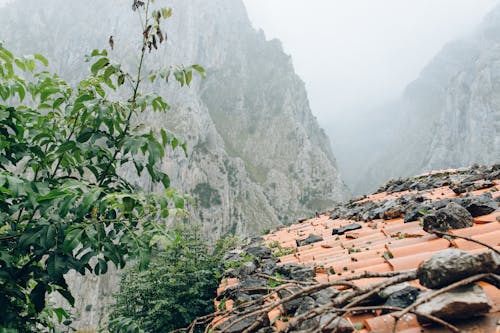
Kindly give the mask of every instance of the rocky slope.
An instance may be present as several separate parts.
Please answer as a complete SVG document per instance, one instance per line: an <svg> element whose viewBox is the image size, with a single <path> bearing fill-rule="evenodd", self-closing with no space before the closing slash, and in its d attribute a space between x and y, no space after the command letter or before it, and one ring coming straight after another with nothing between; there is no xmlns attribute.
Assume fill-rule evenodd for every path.
<svg viewBox="0 0 500 333"><path fill-rule="evenodd" d="M500 158L500 5L490 13L474 33L464 39L447 44L422 72L419 78L409 85L400 101L393 108L397 109L401 119L390 126L396 126L394 137L389 139L389 147L378 154L378 160L367 168L367 177L361 180L356 189L372 190L378 185L390 177L408 176L431 170L469 166L475 163L496 163Z"/></svg>
<svg viewBox="0 0 500 333"><path fill-rule="evenodd" d="M167 25L168 47L157 54L148 58L148 65L156 67L182 63L186 64L199 63L207 70L208 78L204 81L196 79L188 90L165 84L146 88L161 91L174 109L167 115L149 114L142 120L147 126L168 128L188 141L189 157L177 154L164 161L164 167L171 175L173 186L193 196L198 204L191 209L190 222L201 224L203 234L212 240L226 234L251 235L270 227L293 222L299 217L324 209L348 196L348 191L340 179L328 139L311 114L304 84L294 72L290 57L284 54L279 41L266 41L263 33L252 28L242 2L234 0L177 0L168 2L174 9L174 15ZM141 36L139 20L131 11L128 3L123 1L21 0L0 9L1 37L14 52L47 54L53 69L73 82L88 72L83 55L93 49L106 47L109 36L113 34L115 41L113 56L131 69L140 46L134 36ZM112 274L102 278L88 277L82 280L73 276L68 279L77 298L76 315L80 320L75 326L93 328L98 326L118 284L118 275ZM154 191L147 179L136 180L147 188ZM123 170L132 178L133 170Z"/></svg>

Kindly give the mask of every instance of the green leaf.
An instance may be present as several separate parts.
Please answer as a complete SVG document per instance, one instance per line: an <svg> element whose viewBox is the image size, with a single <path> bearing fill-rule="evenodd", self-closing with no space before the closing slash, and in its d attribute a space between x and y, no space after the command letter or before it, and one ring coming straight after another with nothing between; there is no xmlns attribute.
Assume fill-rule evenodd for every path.
<svg viewBox="0 0 500 333"><path fill-rule="evenodd" d="M91 71L93 75L95 75L99 72L98 71L109 65L109 59L105 57L101 58L97 61L91 66Z"/></svg>
<svg viewBox="0 0 500 333"><path fill-rule="evenodd" d="M26 67L24 62L23 62L19 59L15 59L14 61L17 67L23 71L26 71Z"/></svg>
<svg viewBox="0 0 500 333"><path fill-rule="evenodd" d="M97 275L105 274L107 272L108 268L107 262L104 259L100 258L99 257L98 262L95 266L94 271L94 273Z"/></svg>
<svg viewBox="0 0 500 333"><path fill-rule="evenodd" d="M66 235L62 248L65 253L67 253L71 254L72 251L81 243L81 239L84 231L83 229L73 229Z"/></svg>
<svg viewBox="0 0 500 333"><path fill-rule="evenodd" d="M102 188L98 188L86 193L85 193L82 200L81 207L82 213L87 213L97 200L102 192Z"/></svg>
<svg viewBox="0 0 500 333"><path fill-rule="evenodd" d="M185 76L186 78L185 80L187 85L189 86L191 82L192 78L192 71L190 70L186 71L184 71Z"/></svg>
<svg viewBox="0 0 500 333"><path fill-rule="evenodd" d="M70 291L65 289L57 289L58 293L66 299L73 308L75 301L75 300Z"/></svg>
<svg viewBox="0 0 500 333"><path fill-rule="evenodd" d="M46 201L50 201L67 195L67 192L60 190L53 190L51 191L45 195L41 195L36 197L37 202L42 203Z"/></svg>
<svg viewBox="0 0 500 333"><path fill-rule="evenodd" d="M50 277L57 280L64 274L68 271L65 258L59 255L53 254L47 258L46 264L47 270L49 274Z"/></svg>
<svg viewBox="0 0 500 333"><path fill-rule="evenodd" d="M202 77L204 79L206 78L206 74L205 69L201 66L197 64L195 64L191 66L191 68L198 72Z"/></svg>
<svg viewBox="0 0 500 333"><path fill-rule="evenodd" d="M118 86L119 86L123 85L125 81L125 77L127 77L123 74L119 75L119 76L117 80Z"/></svg>
<svg viewBox="0 0 500 333"><path fill-rule="evenodd" d="M41 91L40 97L40 101L43 102L47 101L48 97L55 94L60 92L59 88L55 87L51 88L47 88Z"/></svg>
<svg viewBox="0 0 500 333"><path fill-rule="evenodd" d="M45 307L45 298L47 289L47 285L43 282L39 282L31 292L30 295L30 300L34 305L36 313L37 312L41 312Z"/></svg>
<svg viewBox="0 0 500 333"><path fill-rule="evenodd" d="M161 11L162 17L167 18L171 17L172 15L172 8L162 8L160 9Z"/></svg>
<svg viewBox="0 0 500 333"><path fill-rule="evenodd" d="M45 66L47 67L49 64L48 60L42 55L40 54L34 54L35 59L37 60Z"/></svg>
<svg viewBox="0 0 500 333"><path fill-rule="evenodd" d="M84 143L88 141L91 137L94 131L94 129L92 128L84 128L80 133L77 138L77 141L80 143Z"/></svg>
<svg viewBox="0 0 500 333"><path fill-rule="evenodd" d="M175 207L179 209L184 209L185 205L185 203L184 198L180 197L176 197L175 200Z"/></svg>
<svg viewBox="0 0 500 333"><path fill-rule="evenodd" d="M174 151L179 145L179 140L175 137L174 137L171 142L171 146Z"/></svg>
<svg viewBox="0 0 500 333"><path fill-rule="evenodd" d="M165 188L169 188L170 186L170 179L168 175L167 174L163 174L163 176L161 180L162 183Z"/></svg>
<svg viewBox="0 0 500 333"><path fill-rule="evenodd" d="M63 323L62 322L63 318L67 318L66 319L70 318L70 316L64 309L60 308L55 308L51 310L56 314L56 316L59 324Z"/></svg>

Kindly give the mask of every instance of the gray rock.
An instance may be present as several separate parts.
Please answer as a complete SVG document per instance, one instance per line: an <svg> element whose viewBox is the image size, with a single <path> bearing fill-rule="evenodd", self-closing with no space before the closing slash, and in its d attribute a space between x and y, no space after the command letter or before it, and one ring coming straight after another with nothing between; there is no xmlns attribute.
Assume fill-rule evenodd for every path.
<svg viewBox="0 0 500 333"><path fill-rule="evenodd" d="M429 301L424 303L416 308L417 311L425 314L435 316L442 319L451 321L456 320L462 320L488 313L492 306L490 301L482 287L474 284L473 285L462 287L449 292L445 293L433 298ZM425 322L426 320L419 317L419 321ZM421 297L425 297L424 293Z"/></svg>
<svg viewBox="0 0 500 333"><path fill-rule="evenodd" d="M304 297L300 298L298 298L288 302L284 303L283 306L285 314L288 315L293 316L299 307L304 301ZM291 287L290 288L283 290L279 290L278 294L281 300L292 295L296 293L301 290L300 288L296 287Z"/></svg>
<svg viewBox="0 0 500 333"><path fill-rule="evenodd" d="M249 275L255 272L257 268L257 266L252 262L245 262L241 264L241 266L236 269L235 270L234 274L238 277L244 277Z"/></svg>
<svg viewBox="0 0 500 333"><path fill-rule="evenodd" d="M253 276L248 276L240 282L239 286L242 288L250 288L263 287L267 286L267 281L266 279ZM261 291L262 294L266 291Z"/></svg>
<svg viewBox="0 0 500 333"><path fill-rule="evenodd" d="M261 269L262 273L269 275L274 275L277 268L277 264L279 261L279 259L277 258L273 258L269 259L266 259L261 262Z"/></svg>
<svg viewBox="0 0 500 333"><path fill-rule="evenodd" d="M333 298L339 295L340 291L332 287L331 288L327 288L317 292L311 295L314 299L318 305L324 305L331 302Z"/></svg>
<svg viewBox="0 0 500 333"><path fill-rule="evenodd" d="M399 291L404 289L410 286L411 285L407 282L403 282L405 283L402 283L387 287L387 288L381 290L378 294L379 297L385 300L386 299L392 294Z"/></svg>
<svg viewBox="0 0 500 333"><path fill-rule="evenodd" d="M332 231L332 235L342 235L346 232L360 229L363 227L359 224L355 223L352 224L350 224L341 228L334 228Z"/></svg>
<svg viewBox="0 0 500 333"><path fill-rule="evenodd" d="M268 259L272 257L272 251L270 248L262 246L257 246L255 247L247 247L249 248L245 249L246 253L251 255L257 258L264 259Z"/></svg>
<svg viewBox="0 0 500 333"><path fill-rule="evenodd" d="M287 279L291 279L301 281L308 281L315 277L315 272L313 268L297 264L284 264L286 265L279 266L276 270L283 278Z"/></svg>
<svg viewBox="0 0 500 333"><path fill-rule="evenodd" d="M384 305L387 306L405 308L413 304L421 292L420 288L411 287L413 286L409 286L393 293L389 296ZM385 314L391 312L387 310L383 310L382 313Z"/></svg>
<svg viewBox="0 0 500 333"><path fill-rule="evenodd" d="M490 201L486 202L474 202L467 206L466 209L470 212L473 217L476 217L486 215L491 213L498 209L499 204L492 199Z"/></svg>
<svg viewBox="0 0 500 333"><path fill-rule="evenodd" d="M271 326L267 326L269 327L264 327L258 330L256 333L272 333L277 332L275 328Z"/></svg>
<svg viewBox="0 0 500 333"><path fill-rule="evenodd" d="M323 241L323 238L320 236L315 234L311 234L305 239L296 241L298 247L299 246L303 246L311 244L318 242Z"/></svg>
<svg viewBox="0 0 500 333"><path fill-rule="evenodd" d="M316 305L313 298L311 297L305 297L303 301L295 313L295 316L298 316L307 312L315 308L317 306ZM298 328L303 331L310 331L317 327L319 323L320 322L316 319L310 319L301 323Z"/></svg>
<svg viewBox="0 0 500 333"><path fill-rule="evenodd" d="M250 317L243 320L239 322L228 328L227 327L239 317L233 317L227 321L223 323L216 328L220 329L224 329L225 332L230 333L239 333L243 331L255 323L255 321L259 319L259 316L250 316ZM265 315L263 323L256 328L261 328L269 326L269 321L267 317Z"/></svg>
<svg viewBox="0 0 500 333"><path fill-rule="evenodd" d="M421 285L433 289L440 288L470 276L482 273L491 273L500 274L500 256L492 252L487 252L479 254L471 254L467 252L456 249L448 249L439 252L423 263L417 270L417 276Z"/></svg>
<svg viewBox="0 0 500 333"><path fill-rule="evenodd" d="M464 208L458 204L452 202L445 207L438 210L433 214L425 216L423 220L424 226L424 231L436 230L445 232L451 229L458 229L465 228L473 226L473 218L471 214Z"/></svg>
<svg viewBox="0 0 500 333"><path fill-rule="evenodd" d="M321 316L320 321L321 332L326 333L352 333L355 329L350 322L343 318L336 318L332 320L334 314L329 313Z"/></svg>

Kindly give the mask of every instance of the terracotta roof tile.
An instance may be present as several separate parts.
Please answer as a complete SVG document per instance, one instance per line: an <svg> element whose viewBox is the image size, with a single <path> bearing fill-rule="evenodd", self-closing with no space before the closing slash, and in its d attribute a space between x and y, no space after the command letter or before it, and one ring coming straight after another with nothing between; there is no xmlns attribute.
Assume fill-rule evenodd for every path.
<svg viewBox="0 0 500 333"><path fill-rule="evenodd" d="M403 246L396 247L392 247L392 244L387 244L386 247L391 253L395 258L407 257L424 252L434 252L446 249L446 248L450 247L450 241L442 238L436 238L438 239L429 240L425 242Z"/></svg>
<svg viewBox="0 0 500 333"><path fill-rule="evenodd" d="M327 215L322 215L291 226L284 227L263 237L268 245L273 247L276 255L285 249L292 248L294 252L278 257L281 264L298 263L315 268L317 282L325 282L366 272L388 272L415 269L424 261L439 251L451 247L476 253L487 251L484 246L462 239L447 240L424 231L420 221L405 223L403 218L388 220L379 219L366 222L359 222L343 219L332 219ZM500 209L493 213L475 218L473 227L448 231L458 236L468 237L483 242L500 250ZM352 317L353 322L363 322L364 330L358 332L391 332L395 321L391 315L377 316L366 314ZM493 314L485 318L481 327L489 327L492 318L500 319L500 293L497 288L486 283L480 283L493 303ZM408 315L405 319L398 322L397 332L414 333L429 330L419 325L414 315ZM426 199L439 200L459 197L447 186L420 192ZM390 200L417 193L416 190L389 194L384 192L369 196L356 202L361 203L368 201L380 202ZM361 228L342 235L332 235L332 229L343 227L353 223L360 224ZM281 313L279 309L273 309L268 315L277 329L286 327L287 321L275 320ZM311 234L320 235L324 240L308 245L296 247L296 241L306 239ZM494 180L495 187L468 193L474 195L479 195L489 191L493 196L500 196L500 180ZM224 279L218 290L218 296L225 289L238 283L238 279ZM359 286L365 286L385 280L381 278L356 280L354 283ZM421 287L417 281L411 281L411 285ZM431 330L436 333L442 330Z"/></svg>

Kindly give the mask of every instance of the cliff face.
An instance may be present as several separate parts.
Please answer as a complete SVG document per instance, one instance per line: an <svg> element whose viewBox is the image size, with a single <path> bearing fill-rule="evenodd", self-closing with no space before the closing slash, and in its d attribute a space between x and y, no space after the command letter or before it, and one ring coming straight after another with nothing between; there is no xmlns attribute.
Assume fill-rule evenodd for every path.
<svg viewBox="0 0 500 333"><path fill-rule="evenodd" d="M266 228L293 222L298 218L325 209L348 196L348 191L340 179L328 139L311 113L304 84L294 72L289 55L285 55L279 41L266 41L264 35L251 27L243 2L235 0L177 0L168 2L174 9L174 16L166 25L169 41L166 49L148 58L149 67L198 63L206 67L208 78L203 81L196 79L187 90L164 84L145 88L161 91L174 110L167 114L147 114L143 120L146 126L166 127L188 141L188 158L176 153L164 161L163 168L169 172L174 187L193 196L198 204L191 208L191 222L200 224L204 234L212 240L229 233L244 235L256 234ZM22 53L42 53L48 55L53 69L69 80L75 80L88 72L83 55L93 49L106 47L109 35L114 35L116 50L111 54L130 68L136 62L135 55L140 48L135 36L140 36L139 20L122 1L25 0L13 2L0 10L2 36L9 48ZM103 310L111 300L111 293L118 284L117 274L103 277L69 278L77 298L76 314L80 319L78 326L94 328L101 323ZM147 179L136 179L147 189L154 190ZM122 170L132 178L133 170Z"/></svg>
<svg viewBox="0 0 500 333"><path fill-rule="evenodd" d="M466 38L446 45L422 72L419 78L409 85L396 107L401 118L396 124L398 129L386 151L379 154L380 158L375 164L370 165L367 178L371 178L371 189L391 177L408 176L435 169L450 168L469 166L475 163L483 164L499 162L500 155L500 7L496 7L485 19L475 32Z"/></svg>
<svg viewBox="0 0 500 333"><path fill-rule="evenodd" d="M328 139L311 114L304 85L295 73L289 56L285 55L279 41L266 41L263 33L253 30L242 1L226 0L204 1L200 0L168 2L174 9L174 16L166 25L169 41L166 49L150 57L148 64L152 67L183 63L200 63L207 69L208 78L202 82L196 79L191 88L181 90L173 86L161 85L151 88L162 91L175 111L166 115L149 114L143 120L148 126L169 128L188 140L189 158L175 156L173 160L165 161L165 168L171 170L174 186L198 198L198 206L193 209L193 217L209 227L214 238L228 232L248 234L258 232L264 227L294 221L297 217L327 208L332 202L346 199L347 190L340 180ZM138 17L120 1L71 1L53 0L42 3L32 0L15 2L2 9L1 19L5 26L2 38L16 51L44 53L48 55L54 69L70 80L78 78L87 71L82 57L92 49L106 47L109 35L115 35L116 51L112 52L114 57L132 67L139 46L135 36L140 36Z"/></svg>

